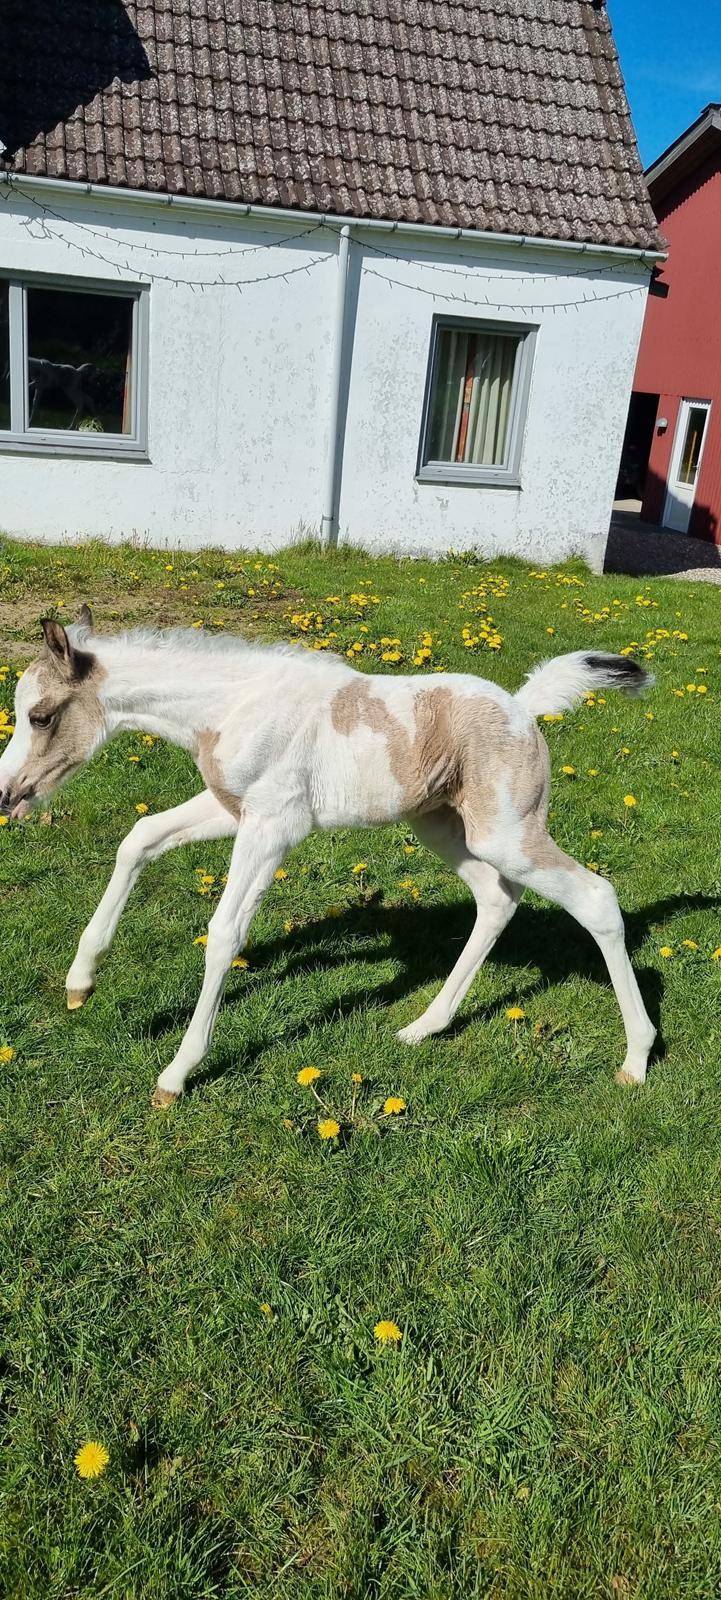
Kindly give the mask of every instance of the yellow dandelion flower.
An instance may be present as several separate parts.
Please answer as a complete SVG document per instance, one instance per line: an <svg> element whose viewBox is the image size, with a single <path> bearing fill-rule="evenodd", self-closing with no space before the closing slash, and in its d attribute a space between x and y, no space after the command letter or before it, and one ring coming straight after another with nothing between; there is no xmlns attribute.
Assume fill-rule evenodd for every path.
<svg viewBox="0 0 721 1600"><path fill-rule="evenodd" d="M405 890L413 888L413 878L406 878L399 881L399 888Z"/></svg>
<svg viewBox="0 0 721 1600"><path fill-rule="evenodd" d="M362 1074L356 1072L352 1074L352 1082L357 1085L363 1082Z"/></svg>
<svg viewBox="0 0 721 1600"><path fill-rule="evenodd" d="M405 844L403 848L406 855L409 855L416 852L418 846Z"/></svg>
<svg viewBox="0 0 721 1600"><path fill-rule="evenodd" d="M595 767L587 770L588 775L592 777L598 776L601 770Z"/></svg>
<svg viewBox="0 0 721 1600"><path fill-rule="evenodd" d="M287 871L282 868L278 868L274 874L275 881L281 881L287 879L288 875Z"/></svg>
<svg viewBox="0 0 721 1600"><path fill-rule="evenodd" d="M407 1108L405 1100L400 1097L394 1096L390 1096L385 1100L383 1108L384 1113L388 1115L398 1115L403 1113Z"/></svg>
<svg viewBox="0 0 721 1600"><path fill-rule="evenodd" d="M141 756L130 754L127 759L131 763L139 763L141 760Z"/></svg>
<svg viewBox="0 0 721 1600"><path fill-rule="evenodd" d="M293 931L295 925L292 919L289 919L284 922L284 931L287 933Z"/></svg>
<svg viewBox="0 0 721 1600"><path fill-rule="evenodd" d="M400 1342L403 1336L402 1331L398 1325L392 1320L380 1320L374 1327L373 1331L375 1339L380 1343L385 1344L396 1344Z"/></svg>
<svg viewBox="0 0 721 1600"><path fill-rule="evenodd" d="M673 957L673 948L667 945L663 945L665 946L660 947L659 953L662 957L667 959Z"/></svg>
<svg viewBox="0 0 721 1600"><path fill-rule="evenodd" d="M367 864L364 862L358 862L352 869L352 873L355 875L359 875L367 870Z"/></svg>
<svg viewBox="0 0 721 1600"><path fill-rule="evenodd" d="M321 1075L320 1069L311 1065L300 1070L297 1074L297 1082L304 1087L309 1086L319 1079Z"/></svg>
<svg viewBox="0 0 721 1600"><path fill-rule="evenodd" d="M193 941L194 946L206 946L208 942L208 933L196 937Z"/></svg>
<svg viewBox="0 0 721 1600"><path fill-rule="evenodd" d="M318 1133L321 1140L329 1140L337 1137L340 1131L340 1126L338 1122L332 1118L322 1120L318 1124Z"/></svg>
<svg viewBox="0 0 721 1600"><path fill-rule="evenodd" d="M631 794L624 795L624 805L629 809L633 808L637 805L637 801L635 797Z"/></svg>
<svg viewBox="0 0 721 1600"><path fill-rule="evenodd" d="M0 818L0 826L5 826L9 823L9 818L5 815L1 815Z"/></svg>
<svg viewBox="0 0 721 1600"><path fill-rule="evenodd" d="M525 1011L520 1006L512 1006L507 1008L505 1014L507 1019L514 1022L524 1020L526 1015Z"/></svg>
<svg viewBox="0 0 721 1600"><path fill-rule="evenodd" d="M147 813L149 809L148 804L141 802L137 803L135 807L136 811L139 815L143 815Z"/></svg>
<svg viewBox="0 0 721 1600"><path fill-rule="evenodd" d="M593 839L598 839L603 837L603 830L597 829L591 829L590 832L590 837Z"/></svg>
<svg viewBox="0 0 721 1600"><path fill-rule="evenodd" d="M706 694L708 691L706 684L697 684L696 687L696 692L699 694Z"/></svg>
<svg viewBox="0 0 721 1600"><path fill-rule="evenodd" d="M590 861L586 863L586 869L594 873L599 873L599 864L596 862Z"/></svg>
<svg viewBox="0 0 721 1600"><path fill-rule="evenodd" d="M721 960L721 945L711 954L711 959L715 961Z"/></svg>
<svg viewBox="0 0 721 1600"><path fill-rule="evenodd" d="M93 1479L100 1476L105 1470L110 1458L107 1449L99 1442L93 1440L85 1442L73 1459L79 1476L84 1479Z"/></svg>
<svg viewBox="0 0 721 1600"><path fill-rule="evenodd" d="M261 1302L259 1308L262 1313L267 1317L272 1317L273 1314L271 1305L266 1302Z"/></svg>
<svg viewBox="0 0 721 1600"><path fill-rule="evenodd" d="M690 939L685 939L681 941L683 946L692 950L698 950L699 948L698 944L694 940Z"/></svg>
<svg viewBox="0 0 721 1600"><path fill-rule="evenodd" d="M9 1064L14 1058L16 1053L14 1048L6 1045L0 1049L0 1064Z"/></svg>
<svg viewBox="0 0 721 1600"><path fill-rule="evenodd" d="M572 776L576 776L576 768L570 765L565 765L560 769L564 775Z"/></svg>
<svg viewBox="0 0 721 1600"><path fill-rule="evenodd" d="M247 958L240 956L233 959L230 966L235 969L247 969L249 965L249 962Z"/></svg>

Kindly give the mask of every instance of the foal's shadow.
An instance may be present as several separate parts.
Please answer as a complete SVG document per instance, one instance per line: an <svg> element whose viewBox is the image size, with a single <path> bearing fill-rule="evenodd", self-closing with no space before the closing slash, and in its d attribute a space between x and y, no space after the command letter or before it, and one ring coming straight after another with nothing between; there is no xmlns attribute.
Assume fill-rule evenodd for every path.
<svg viewBox="0 0 721 1600"><path fill-rule="evenodd" d="M309 969L329 969L352 960L352 944L356 945L358 962L365 968L394 959L402 968L393 978L374 983L365 971L362 981L313 1013L312 1026L342 1019L360 1008L388 1008L419 987L444 981L468 937L474 917L471 901L432 907L386 905L378 901L308 925L280 938L262 941L253 946L253 970L273 967L273 983ZM456 1018L440 1038L453 1037L472 1023L493 1015L523 994L526 999L577 974L608 983L606 968L594 940L560 908L522 904L487 960L528 972L528 981ZM694 894L671 896L624 915L629 954L642 944L650 927L685 911L719 909L720 897ZM661 1060L666 1050L660 1031L660 1009L663 990L662 978L654 968L635 969L647 1011L658 1032L652 1058ZM187 1023L194 1007L189 1005L156 1013L142 1029L153 1040ZM220 1058L192 1079L196 1087L220 1077L231 1062ZM244 1056L244 1074L267 1046L263 1039ZM231 1004L242 1000L242 993L229 988L226 1000ZM540 970L540 978L532 977L533 969Z"/></svg>

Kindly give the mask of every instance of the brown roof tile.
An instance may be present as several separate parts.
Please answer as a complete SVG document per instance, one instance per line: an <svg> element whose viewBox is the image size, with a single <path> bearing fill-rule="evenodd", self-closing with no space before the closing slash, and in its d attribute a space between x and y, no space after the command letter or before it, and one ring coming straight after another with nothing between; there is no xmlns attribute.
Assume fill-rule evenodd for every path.
<svg viewBox="0 0 721 1600"><path fill-rule="evenodd" d="M637 247L657 247L659 240L647 195L604 0L62 0L7 0L0 77L0 167L27 173L263 204Z"/></svg>

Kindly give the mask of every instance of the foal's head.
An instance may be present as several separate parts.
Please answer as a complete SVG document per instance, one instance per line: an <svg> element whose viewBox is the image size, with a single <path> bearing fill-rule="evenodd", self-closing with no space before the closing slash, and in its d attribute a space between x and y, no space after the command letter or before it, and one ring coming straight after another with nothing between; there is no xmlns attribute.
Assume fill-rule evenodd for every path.
<svg viewBox="0 0 721 1600"><path fill-rule="evenodd" d="M25 816L35 801L49 796L90 758L104 738L104 718L98 692L105 673L95 656L72 642L64 627L55 620L42 621L45 646L42 656L19 677L15 699L15 730L0 759L0 813L17 818ZM86 628L93 626L89 607L83 606L79 622Z"/></svg>

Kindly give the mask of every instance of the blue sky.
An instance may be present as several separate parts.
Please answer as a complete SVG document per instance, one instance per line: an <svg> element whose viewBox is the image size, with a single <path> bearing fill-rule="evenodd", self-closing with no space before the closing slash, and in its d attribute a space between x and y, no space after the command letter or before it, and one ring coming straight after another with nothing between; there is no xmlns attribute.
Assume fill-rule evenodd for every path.
<svg viewBox="0 0 721 1600"><path fill-rule="evenodd" d="M710 101L721 101L721 7L718 0L607 0L644 167L649 165L698 115Z"/></svg>

